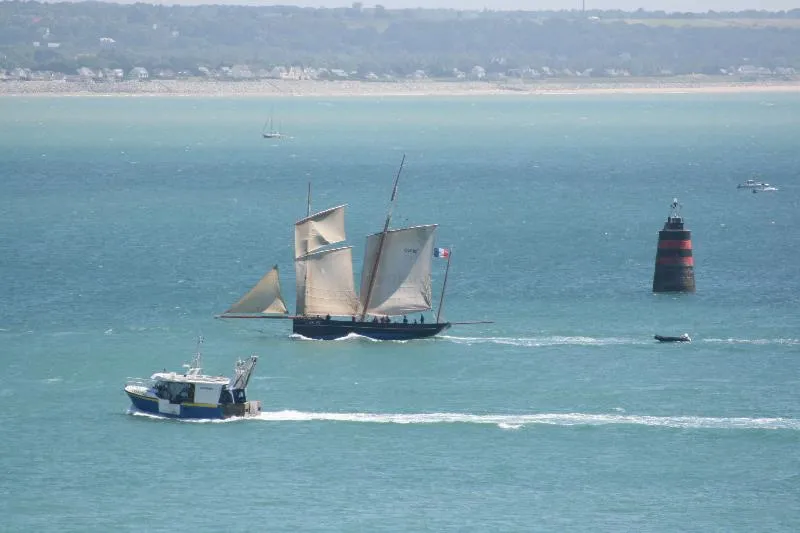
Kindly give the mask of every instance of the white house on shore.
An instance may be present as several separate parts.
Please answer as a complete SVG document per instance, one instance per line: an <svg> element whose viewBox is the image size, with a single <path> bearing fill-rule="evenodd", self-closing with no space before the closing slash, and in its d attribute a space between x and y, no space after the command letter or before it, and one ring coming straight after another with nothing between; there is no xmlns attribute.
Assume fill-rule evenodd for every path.
<svg viewBox="0 0 800 533"><path fill-rule="evenodd" d="M134 67L128 74L129 79L138 80L142 81L143 80L148 80L150 76L146 68L140 67Z"/></svg>

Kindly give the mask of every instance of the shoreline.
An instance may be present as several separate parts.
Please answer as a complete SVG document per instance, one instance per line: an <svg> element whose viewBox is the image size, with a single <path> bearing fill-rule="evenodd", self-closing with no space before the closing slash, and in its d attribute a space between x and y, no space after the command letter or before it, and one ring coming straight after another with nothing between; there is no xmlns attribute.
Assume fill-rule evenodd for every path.
<svg viewBox="0 0 800 533"><path fill-rule="evenodd" d="M268 80L239 81L194 80L190 79L105 82L83 81L0 81L0 96L172 96L205 97L381 97L426 96L454 97L459 96L611 95L628 94L730 94L753 93L800 93L800 80L770 80L746 82L717 81L690 79L668 80L614 80L576 81L554 80L525 82L517 81L498 82L470 81L435 81L429 80L388 82L354 81Z"/></svg>

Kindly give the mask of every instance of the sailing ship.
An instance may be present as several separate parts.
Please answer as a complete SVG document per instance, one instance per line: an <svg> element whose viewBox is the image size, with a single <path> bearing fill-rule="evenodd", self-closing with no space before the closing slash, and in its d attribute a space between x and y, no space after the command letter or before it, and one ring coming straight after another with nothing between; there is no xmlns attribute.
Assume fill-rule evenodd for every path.
<svg viewBox="0 0 800 533"><path fill-rule="evenodd" d="M450 327L452 323L440 321L451 255L448 251L445 255L448 261L435 322L426 324L423 313L432 309L431 271L437 224L389 229L404 157L394 182L390 205L383 231L367 236L359 294L355 289L351 246L341 246L345 241L345 204L310 214L310 185L307 216L294 224L296 291L296 314L290 316L281 292L278 265L274 266L252 289L218 318L285 318L293 320L293 333L312 339L337 339L353 334L380 340L407 340L433 336ZM418 312L421 317L409 320L407 316Z"/></svg>

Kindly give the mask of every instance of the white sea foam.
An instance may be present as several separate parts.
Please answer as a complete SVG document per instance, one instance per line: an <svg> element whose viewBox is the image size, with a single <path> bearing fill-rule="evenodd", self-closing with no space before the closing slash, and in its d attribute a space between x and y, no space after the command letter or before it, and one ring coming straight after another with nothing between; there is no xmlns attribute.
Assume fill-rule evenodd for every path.
<svg viewBox="0 0 800 533"><path fill-rule="evenodd" d="M375 339L354 333L350 333L343 337L334 339L335 342L350 341L386 342L407 343L409 340L385 340ZM293 333L289 337L297 340L310 341L315 341L328 342L320 339L309 338L297 333Z"/></svg>
<svg viewBox="0 0 800 533"><path fill-rule="evenodd" d="M651 339L615 337L599 338L584 336L553 336L531 337L467 337L441 336L440 338L459 344L471 345L478 344L491 344L530 347L542 347L564 345L597 346L647 344L653 343Z"/></svg>
<svg viewBox="0 0 800 533"><path fill-rule="evenodd" d="M716 338L711 338L707 339L702 339L702 342L713 343L736 344L771 345L769 344L792 345L800 345L800 339L783 338L767 339L740 339L730 338L726 339Z"/></svg>
<svg viewBox="0 0 800 533"><path fill-rule="evenodd" d="M642 426L697 429L747 429L800 430L800 420L784 418L708 417L688 416L657 416L610 414L567 413L511 414L428 413L401 413L397 414L308 412L289 410L265 412L258 417L262 421L281 422L297 422L320 421L386 424L482 424L495 425L504 429L516 429L523 426L535 424L565 426L638 425Z"/></svg>
<svg viewBox="0 0 800 533"><path fill-rule="evenodd" d="M662 416L574 413L502 414L438 413L354 413L313 412L290 410L262 412L258 417L244 418L236 417L223 420L176 419L143 412L131 407L126 414L159 420L169 420L196 423L226 423L239 421L256 420L268 422L332 422L413 425L462 424L493 425L505 430L516 430L528 425L584 426L629 425L686 429L752 430L787 430L800 431L800 420L788 418L705 417L693 416Z"/></svg>

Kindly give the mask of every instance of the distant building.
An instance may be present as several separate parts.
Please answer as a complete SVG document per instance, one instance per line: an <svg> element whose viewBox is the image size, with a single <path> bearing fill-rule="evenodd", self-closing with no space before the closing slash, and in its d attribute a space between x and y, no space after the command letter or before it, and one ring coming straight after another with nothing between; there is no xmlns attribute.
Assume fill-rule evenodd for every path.
<svg viewBox="0 0 800 533"><path fill-rule="evenodd" d="M471 69L470 74L470 79L475 79L482 80L486 78L486 71L484 67L477 65Z"/></svg>
<svg viewBox="0 0 800 533"><path fill-rule="evenodd" d="M128 73L128 78L135 80L145 80L149 79L149 73L145 68L141 67L135 67Z"/></svg>
<svg viewBox="0 0 800 533"><path fill-rule="evenodd" d="M172 79L176 78L175 73L172 69L166 68L158 68L160 69L155 69L153 73L156 78L163 79Z"/></svg>
<svg viewBox="0 0 800 533"><path fill-rule="evenodd" d="M16 67L18 68L10 69L8 77L9 79L24 80L29 80L31 77L31 70L26 68L22 68Z"/></svg>
<svg viewBox="0 0 800 533"><path fill-rule="evenodd" d="M92 79L98 77L95 72L91 69L87 67L80 67L77 71L78 76L82 79ZM102 76L102 74L99 75Z"/></svg>
<svg viewBox="0 0 800 533"><path fill-rule="evenodd" d="M254 77L254 76L248 65L238 64L232 66L230 70L230 76L235 79L250 79Z"/></svg>

